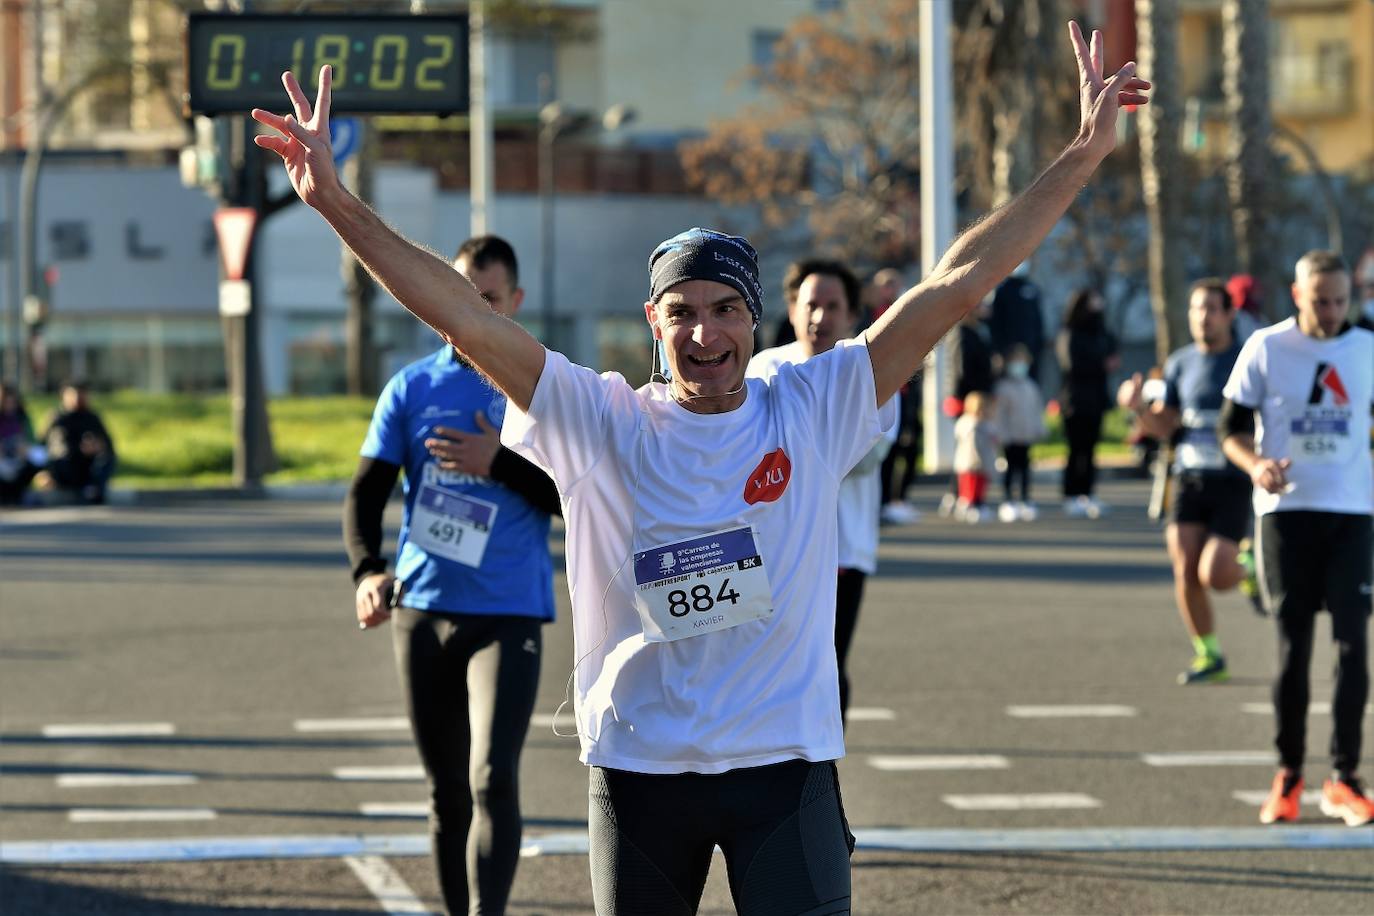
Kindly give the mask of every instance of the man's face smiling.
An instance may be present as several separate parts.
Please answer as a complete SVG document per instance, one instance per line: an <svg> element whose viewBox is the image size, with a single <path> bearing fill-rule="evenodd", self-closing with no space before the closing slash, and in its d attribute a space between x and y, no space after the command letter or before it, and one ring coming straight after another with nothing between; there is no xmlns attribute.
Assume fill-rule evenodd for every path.
<svg viewBox="0 0 1374 916"><path fill-rule="evenodd" d="M745 400L742 386L746 368L753 351L753 319L741 294L729 285L709 280L689 280L671 287L654 303L645 303L645 313L656 337L664 342L675 394L687 408L700 413L724 412L739 406Z"/></svg>

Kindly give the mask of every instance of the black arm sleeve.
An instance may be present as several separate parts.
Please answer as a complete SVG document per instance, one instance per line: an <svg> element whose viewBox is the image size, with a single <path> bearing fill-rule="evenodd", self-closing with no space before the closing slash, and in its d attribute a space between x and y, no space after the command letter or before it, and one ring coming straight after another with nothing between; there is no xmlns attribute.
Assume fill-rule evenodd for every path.
<svg viewBox="0 0 1374 916"><path fill-rule="evenodd" d="M1239 404L1229 399L1224 399L1219 415L1217 430L1218 441L1223 442L1232 435L1243 435L1254 436L1255 428L1254 409Z"/></svg>
<svg viewBox="0 0 1374 916"><path fill-rule="evenodd" d="M502 446L493 458L490 476L528 501L538 510L553 515L561 515L561 504L558 492L552 479L538 467L521 456Z"/></svg>
<svg viewBox="0 0 1374 916"><path fill-rule="evenodd" d="M356 584L368 575L387 571L387 560L381 551L383 532L382 522L386 503L402 470L399 466L385 461L363 457L360 462L345 499L343 514L343 536L353 579Z"/></svg>

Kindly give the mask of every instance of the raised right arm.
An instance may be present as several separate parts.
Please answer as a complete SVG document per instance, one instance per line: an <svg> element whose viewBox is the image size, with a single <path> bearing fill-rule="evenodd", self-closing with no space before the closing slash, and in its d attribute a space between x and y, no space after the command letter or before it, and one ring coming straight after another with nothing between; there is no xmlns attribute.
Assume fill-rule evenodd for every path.
<svg viewBox="0 0 1374 916"><path fill-rule="evenodd" d="M471 283L442 258L399 235L341 184L334 166L328 128L332 68L322 67L314 110L291 72L283 75L283 82L296 114L283 117L255 108L252 117L279 133L255 137L257 145L277 152L282 158L294 189L304 202L321 214L380 285L417 317L431 326L485 375L521 410L527 410L544 364L544 348L519 325L493 312Z"/></svg>

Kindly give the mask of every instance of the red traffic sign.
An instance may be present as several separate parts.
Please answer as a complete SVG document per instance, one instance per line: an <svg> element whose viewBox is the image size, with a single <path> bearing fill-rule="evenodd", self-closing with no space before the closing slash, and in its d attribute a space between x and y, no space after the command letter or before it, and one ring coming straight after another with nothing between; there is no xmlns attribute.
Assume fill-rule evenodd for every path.
<svg viewBox="0 0 1374 916"><path fill-rule="evenodd" d="M254 208L242 207L220 208L214 213L213 220L220 247L221 259L225 280L243 280L258 216Z"/></svg>

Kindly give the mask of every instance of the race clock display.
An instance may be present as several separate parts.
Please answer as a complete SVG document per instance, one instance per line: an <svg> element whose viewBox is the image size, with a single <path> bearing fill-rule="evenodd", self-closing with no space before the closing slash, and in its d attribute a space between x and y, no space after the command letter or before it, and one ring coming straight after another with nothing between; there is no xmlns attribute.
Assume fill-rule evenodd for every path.
<svg viewBox="0 0 1374 916"><path fill-rule="evenodd" d="M466 16L354 15L189 14L186 35L186 57L188 80L187 111L196 114L247 113L253 106L274 111L290 110L280 79L281 73L291 70L313 102L319 70L326 63L333 68L333 113L466 113L468 106L468 30Z"/></svg>

